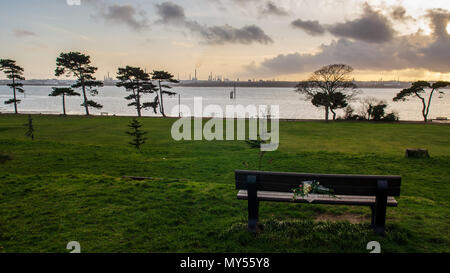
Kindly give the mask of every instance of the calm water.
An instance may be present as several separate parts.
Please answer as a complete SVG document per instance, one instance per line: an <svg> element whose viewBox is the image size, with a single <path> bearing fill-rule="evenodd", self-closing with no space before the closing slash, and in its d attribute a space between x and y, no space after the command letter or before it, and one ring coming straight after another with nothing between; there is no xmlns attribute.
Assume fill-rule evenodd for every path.
<svg viewBox="0 0 450 273"><path fill-rule="evenodd" d="M237 88L237 100L229 100L231 88L191 87L177 87L172 90L181 94L181 104L189 106L193 110L194 97L203 97L203 107L209 104L215 104L221 106L224 111L227 104L240 104L245 106L250 104L263 105L277 104L280 108L280 118L299 119L324 119L324 110L313 106L310 102L304 100L302 95L297 94L290 88ZM58 97L48 97L52 87L44 86L25 86L26 94L20 94L18 98L23 100L19 107L19 111L23 113L34 113L57 114L62 113L62 99ZM422 120L420 100L414 99L404 102L393 103L392 99L399 90L395 89L362 89L357 98L374 97L388 102L388 111L394 111L398 113L401 120ZM106 111L109 115L120 115L131 116L136 115L136 109L127 106L128 102L123 98L129 94L122 88L108 86L99 89L100 94L93 99L105 107L100 110L91 109L93 114L99 114ZM447 91L440 99L437 95L433 98L429 118L444 117L450 117L450 95ZM82 101L81 97L68 97L66 101L67 114L84 114L83 109L80 105ZM178 116L178 96L174 97L165 97L164 103L167 114L170 115L172 109L175 109L175 116ZM0 102L11 98L11 90L6 86L0 86ZM13 112L13 105L6 105L0 103L0 113ZM360 103L356 101L351 103L357 111L360 107ZM153 111L144 111L145 116L154 116ZM206 111L208 116L215 115L214 111ZM153 101L154 95L149 95L147 101ZM338 116L343 115L343 111L338 111Z"/></svg>

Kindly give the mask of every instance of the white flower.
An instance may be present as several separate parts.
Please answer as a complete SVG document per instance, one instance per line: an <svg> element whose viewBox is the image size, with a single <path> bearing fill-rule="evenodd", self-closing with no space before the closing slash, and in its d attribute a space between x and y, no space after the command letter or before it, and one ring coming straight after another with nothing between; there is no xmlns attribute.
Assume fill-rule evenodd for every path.
<svg viewBox="0 0 450 273"><path fill-rule="evenodd" d="M311 185L309 184L305 184L303 188L303 191L304 195L308 195L311 190Z"/></svg>

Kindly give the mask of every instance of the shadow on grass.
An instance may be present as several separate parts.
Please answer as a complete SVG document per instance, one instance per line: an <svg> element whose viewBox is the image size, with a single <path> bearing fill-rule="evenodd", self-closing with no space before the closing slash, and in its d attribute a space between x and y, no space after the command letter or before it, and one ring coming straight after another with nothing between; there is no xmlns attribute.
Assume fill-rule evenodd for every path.
<svg viewBox="0 0 450 273"><path fill-rule="evenodd" d="M247 224L243 222L236 223L219 235L219 239L239 242L239 244L252 252L260 251L264 252L268 250L274 252L317 252L326 253L331 252L335 253L350 252L369 252L366 248L368 242L373 241L378 241L386 252L395 251L401 251L402 246L407 246L410 242L410 235L408 231L395 224L389 224L386 228L387 233L386 237L381 237L374 234L372 229L369 224L352 224L347 221L332 222L326 221L315 222L310 220L286 219L282 220L271 218L261 222L261 229L256 233L252 233L247 230Z"/></svg>

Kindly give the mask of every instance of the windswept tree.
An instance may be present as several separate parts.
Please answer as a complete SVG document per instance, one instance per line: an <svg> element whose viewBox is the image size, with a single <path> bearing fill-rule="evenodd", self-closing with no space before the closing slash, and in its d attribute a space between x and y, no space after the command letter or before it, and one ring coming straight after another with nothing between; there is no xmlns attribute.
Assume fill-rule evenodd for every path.
<svg viewBox="0 0 450 273"><path fill-rule="evenodd" d="M442 89L450 86L450 82L444 81L439 81L432 84L428 82L424 81L418 81L414 82L410 88L404 89L397 94L393 99L393 101L404 101L411 97L417 97L422 103L422 114L424 119L424 123L428 121L428 115L430 110L431 102L434 93L437 92L442 95L443 93ZM428 90L428 98L426 98L427 94Z"/></svg>
<svg viewBox="0 0 450 273"><path fill-rule="evenodd" d="M348 105L348 101L352 99L356 93L357 86L350 80L350 75L354 68L344 64L334 64L332 65L326 66L314 72L307 81L300 82L296 87L296 92L305 95L306 100L310 100L316 107L324 107L325 111L325 118L327 122L329 119L329 112L333 112L333 121L336 117L336 113L335 110L346 107Z"/></svg>
<svg viewBox="0 0 450 273"><path fill-rule="evenodd" d="M103 84L101 81L97 81L93 74L97 71L97 67L91 66L90 56L88 56L78 52L70 52L68 53L61 53L56 62L57 67L55 71L55 76L60 76L65 74L68 77L73 76L77 78L77 82L71 88L81 88L83 96L84 101L81 106L85 107L85 112L89 117L89 107L100 109L104 107L93 100L89 100L87 95L88 91L91 96L97 96L99 91L95 88L103 86Z"/></svg>
<svg viewBox="0 0 450 273"><path fill-rule="evenodd" d="M24 69L16 64L16 61L8 59L0 59L0 71L2 71L6 74L7 78L11 80L11 84L7 84L13 91L13 98L3 102L8 105L10 104L14 104L15 115L18 111L17 104L22 101L17 99L17 92L24 93L23 84L18 81L25 80L23 73Z"/></svg>
<svg viewBox="0 0 450 273"><path fill-rule="evenodd" d="M52 87L53 91L48 95L51 96L55 97L58 96L62 96L63 113L65 117L66 116L66 112L65 97L68 96L80 96L80 94L76 92L71 88L58 88Z"/></svg>
<svg viewBox="0 0 450 273"><path fill-rule="evenodd" d="M167 84L172 83L178 83L179 81L175 79L173 75L168 72L164 71L153 71L152 75L152 79L158 83L159 95L158 93L159 97L158 101L160 112L164 118L165 117L166 117L164 109L163 97L166 95L173 96L177 94L178 93L172 92L169 90L173 88Z"/></svg>
<svg viewBox="0 0 450 273"><path fill-rule="evenodd" d="M128 91L132 93L124 99L133 101L127 105L136 107L138 117L142 116L141 109L152 108L155 113L158 106L158 94L155 98L153 102L143 102L142 97L146 94L157 93L157 88L152 82L150 75L140 68L136 67L127 66L124 68L119 68L117 78L121 81L116 84L119 87L124 87Z"/></svg>

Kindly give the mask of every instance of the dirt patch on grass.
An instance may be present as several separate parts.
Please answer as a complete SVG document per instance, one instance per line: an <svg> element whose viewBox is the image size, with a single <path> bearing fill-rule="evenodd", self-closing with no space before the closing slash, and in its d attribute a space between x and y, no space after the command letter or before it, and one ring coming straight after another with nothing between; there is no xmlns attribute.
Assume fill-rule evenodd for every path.
<svg viewBox="0 0 450 273"><path fill-rule="evenodd" d="M347 213L343 214L321 214L315 217L315 221L317 222L324 221L336 222L341 221L347 221L353 224L364 223L370 221L370 219L360 214Z"/></svg>

